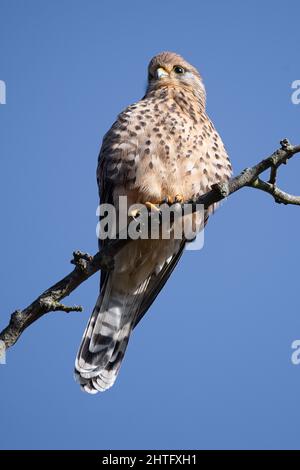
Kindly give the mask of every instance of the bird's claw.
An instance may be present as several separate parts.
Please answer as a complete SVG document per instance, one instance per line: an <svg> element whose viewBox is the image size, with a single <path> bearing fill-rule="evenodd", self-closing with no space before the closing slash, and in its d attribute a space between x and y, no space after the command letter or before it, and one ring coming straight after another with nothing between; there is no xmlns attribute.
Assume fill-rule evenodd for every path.
<svg viewBox="0 0 300 470"><path fill-rule="evenodd" d="M179 193L180 194L176 194L175 197L167 196L163 199L162 203L167 203L165 204L171 205L177 203L183 203L184 201L184 197L183 195Z"/></svg>
<svg viewBox="0 0 300 470"><path fill-rule="evenodd" d="M146 208L147 206L148 211L159 212L160 212L160 210L158 206L158 205L152 203L148 201L146 202L145 203Z"/></svg>
<svg viewBox="0 0 300 470"><path fill-rule="evenodd" d="M182 203L184 202L184 198L182 194L177 194L175 197L174 202L177 203Z"/></svg>

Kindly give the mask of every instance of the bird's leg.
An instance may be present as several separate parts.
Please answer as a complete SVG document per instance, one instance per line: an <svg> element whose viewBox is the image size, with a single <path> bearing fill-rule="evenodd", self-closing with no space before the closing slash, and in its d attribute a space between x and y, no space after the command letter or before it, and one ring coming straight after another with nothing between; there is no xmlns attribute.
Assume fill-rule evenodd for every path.
<svg viewBox="0 0 300 470"><path fill-rule="evenodd" d="M178 203L182 204L184 201L184 196L182 194L178 194L175 196L174 203Z"/></svg>
<svg viewBox="0 0 300 470"><path fill-rule="evenodd" d="M149 211L158 212L160 211L159 206L151 202L147 201L146 203L145 201L145 205Z"/></svg>
<svg viewBox="0 0 300 470"><path fill-rule="evenodd" d="M168 195L165 197L160 201L153 203L155 202L146 201L145 204L146 208L147 207L148 211L159 212L160 212L160 210L159 206L162 204L166 204L171 205L177 203L183 203L185 197L181 194L176 194L174 198ZM129 216L133 217L134 218L140 213L139 209L132 208L134 210L130 211Z"/></svg>
<svg viewBox="0 0 300 470"><path fill-rule="evenodd" d="M133 205L128 212L128 216L134 219L140 215L141 215L141 209L140 204L138 205ZM160 202L155 203L147 201L144 204L144 205L149 212L151 211L156 212L160 212L159 206L160 204Z"/></svg>
<svg viewBox="0 0 300 470"><path fill-rule="evenodd" d="M137 208L133 208L128 211L128 216L134 219L140 214L140 210Z"/></svg>
<svg viewBox="0 0 300 470"><path fill-rule="evenodd" d="M165 204L171 205L176 203L180 203L180 204L184 202L184 196L181 194L176 194L175 197L167 196L163 199L162 203L167 203Z"/></svg>

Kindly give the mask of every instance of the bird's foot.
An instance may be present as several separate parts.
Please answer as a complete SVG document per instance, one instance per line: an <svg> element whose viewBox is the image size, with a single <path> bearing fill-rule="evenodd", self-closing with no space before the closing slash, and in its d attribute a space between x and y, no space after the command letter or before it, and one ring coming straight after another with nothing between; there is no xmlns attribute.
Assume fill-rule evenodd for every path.
<svg viewBox="0 0 300 470"><path fill-rule="evenodd" d="M184 202L184 196L181 194L176 194L175 197L167 196L164 198L162 202L167 204L170 205L177 203L181 203L180 204Z"/></svg>
<svg viewBox="0 0 300 470"><path fill-rule="evenodd" d="M151 202L147 201L146 203L145 201L145 206L147 207L148 211L159 212L160 212L160 210L158 206L158 205L155 204Z"/></svg>
<svg viewBox="0 0 300 470"><path fill-rule="evenodd" d="M129 209L128 214L128 216L134 219L138 216L140 215L140 210L138 208L132 207L134 208Z"/></svg>
<svg viewBox="0 0 300 470"><path fill-rule="evenodd" d="M182 204L184 201L184 196L182 194L178 194L175 196L174 203L178 203Z"/></svg>
<svg viewBox="0 0 300 470"><path fill-rule="evenodd" d="M142 209L140 204L138 204L136 208L134 204L128 211L128 216L134 219L135 219L140 216L143 212L143 209ZM159 205L159 203L155 203L147 201L147 202L144 203L144 208L146 208L146 212L160 212Z"/></svg>
<svg viewBox="0 0 300 470"><path fill-rule="evenodd" d="M167 204L171 206L172 205L177 203L182 204L184 201L184 196L181 194L176 194L175 197L168 196L164 197L164 199L158 202L154 202L146 201L144 204L148 211L151 212L160 212L160 205L163 204ZM141 211L139 207L137 207L137 208L133 206L128 212L129 217L135 218L140 215Z"/></svg>

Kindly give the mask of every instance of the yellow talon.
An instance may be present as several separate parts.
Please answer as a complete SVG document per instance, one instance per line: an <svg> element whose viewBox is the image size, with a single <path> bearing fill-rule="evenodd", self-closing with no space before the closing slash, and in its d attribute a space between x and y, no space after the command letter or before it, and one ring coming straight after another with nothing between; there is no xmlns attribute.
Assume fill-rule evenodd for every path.
<svg viewBox="0 0 300 470"><path fill-rule="evenodd" d="M182 203L184 202L184 198L182 194L177 194L175 197L174 202L177 203Z"/></svg>
<svg viewBox="0 0 300 470"><path fill-rule="evenodd" d="M141 212L143 208L140 203L136 203L131 205L128 210L128 216L134 219L142 214L141 213Z"/></svg>
<svg viewBox="0 0 300 470"><path fill-rule="evenodd" d="M182 194L178 194L174 197L168 196L166 196L162 202L167 203L169 205L171 205L177 203L182 203L184 202L184 198Z"/></svg>
<svg viewBox="0 0 300 470"><path fill-rule="evenodd" d="M140 213L139 209L134 208L128 211L128 215L129 217L133 218L137 217Z"/></svg>
<svg viewBox="0 0 300 470"><path fill-rule="evenodd" d="M159 212L161 210L157 207L158 206L152 203L147 201L146 203L145 201L145 205L149 211Z"/></svg>

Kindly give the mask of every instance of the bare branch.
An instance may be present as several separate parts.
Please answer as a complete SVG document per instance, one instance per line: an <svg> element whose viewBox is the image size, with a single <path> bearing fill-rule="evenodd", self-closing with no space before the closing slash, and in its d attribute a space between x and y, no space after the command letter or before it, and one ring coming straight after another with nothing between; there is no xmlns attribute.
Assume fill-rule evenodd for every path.
<svg viewBox="0 0 300 470"><path fill-rule="evenodd" d="M276 184L277 174L278 167L274 166L272 166L270 171L270 175L269 182L271 185L275 185Z"/></svg>
<svg viewBox="0 0 300 470"><path fill-rule="evenodd" d="M126 245L132 241L129 237L119 238L120 239L109 240L101 251L93 256L78 251L74 252L72 262L76 266L69 274L44 292L25 309L15 311L11 316L9 324L0 334L0 341L4 342L6 348L13 346L24 330L31 324L47 313L55 311L71 312L76 311L82 311L82 307L78 306L68 307L59 302L71 293L80 285L99 270L113 270L114 256ZM272 155L250 168L245 169L237 176L224 183L215 184L210 191L195 200L189 201L193 206L193 210L196 211L196 204L203 204L205 208L225 198L244 187L250 187L261 190L271 195L278 203L300 205L300 196L293 196L276 187L276 177L278 168L296 154L300 152L300 145L292 146L286 138L281 143L281 148L275 151ZM266 182L259 178L259 175L271 168L270 181Z"/></svg>
<svg viewBox="0 0 300 470"><path fill-rule="evenodd" d="M293 205L300 205L300 196L291 195L291 194L285 192L278 188L275 184L271 184L262 180L258 177L251 185L253 188L261 190L268 193L273 196L274 200L278 203L282 203L286 205L290 204Z"/></svg>

